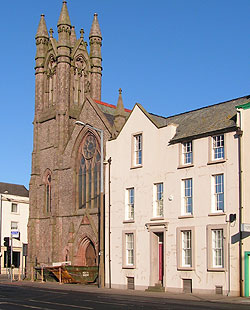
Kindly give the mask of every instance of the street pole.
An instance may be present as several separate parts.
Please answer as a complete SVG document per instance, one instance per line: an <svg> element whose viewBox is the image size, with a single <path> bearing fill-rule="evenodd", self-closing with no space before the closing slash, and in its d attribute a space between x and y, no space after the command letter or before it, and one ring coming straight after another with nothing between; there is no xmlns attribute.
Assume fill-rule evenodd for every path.
<svg viewBox="0 0 250 310"><path fill-rule="evenodd" d="M109 248L108 252L109 258L109 287L110 289L112 284L111 277L111 191L110 187L111 183L111 175L110 177L111 169L111 156L108 160L109 167L109 171L108 188L108 238Z"/></svg>
<svg viewBox="0 0 250 310"><path fill-rule="evenodd" d="M24 258L23 253L23 242L22 245L22 250L21 254L22 252L21 259L21 279L23 280L24 279L23 274L23 256Z"/></svg>
<svg viewBox="0 0 250 310"><path fill-rule="evenodd" d="M1 261L2 263L2 251L1 253L2 247L2 194L0 194L0 275L1 273L2 265Z"/></svg>
<svg viewBox="0 0 250 310"><path fill-rule="evenodd" d="M95 127L93 126L80 121L76 121L75 123L84 127L90 128L100 133L101 151L101 167L100 172L101 176L100 195L100 225L100 235L99 246L100 252L99 257L100 255L99 264L99 283L100 287L104 287L105 285L104 276L105 278L105 274L104 267L105 269L104 258L104 171L103 167L104 163L104 147L103 134L103 130Z"/></svg>
<svg viewBox="0 0 250 310"><path fill-rule="evenodd" d="M12 283L13 269L12 271L13 257L13 240L12 236L10 237L11 241L11 267L10 265L11 273L11 281Z"/></svg>
<svg viewBox="0 0 250 310"><path fill-rule="evenodd" d="M103 167L104 163L103 152L103 146L104 148L103 141L103 130L100 131L101 139L101 196L100 215L100 281L101 287L103 288L105 285L104 276L105 278L104 271L105 273L104 268L104 180Z"/></svg>

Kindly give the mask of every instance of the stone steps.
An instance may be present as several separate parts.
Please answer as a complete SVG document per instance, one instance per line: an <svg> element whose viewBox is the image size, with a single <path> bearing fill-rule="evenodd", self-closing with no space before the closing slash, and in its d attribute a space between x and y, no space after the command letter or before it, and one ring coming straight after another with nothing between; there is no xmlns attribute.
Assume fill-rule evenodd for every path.
<svg viewBox="0 0 250 310"><path fill-rule="evenodd" d="M144 291L157 292L165 292L165 287L164 287L160 284L155 284L154 286L150 286Z"/></svg>

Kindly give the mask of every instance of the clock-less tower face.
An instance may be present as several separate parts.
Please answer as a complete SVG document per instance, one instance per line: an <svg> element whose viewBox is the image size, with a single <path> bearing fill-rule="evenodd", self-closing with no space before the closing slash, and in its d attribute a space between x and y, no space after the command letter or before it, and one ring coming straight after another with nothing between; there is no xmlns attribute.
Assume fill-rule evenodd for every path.
<svg viewBox="0 0 250 310"><path fill-rule="evenodd" d="M83 153L86 159L90 159L94 156L96 148L96 138L92 135L88 135L88 137L87 137L83 147Z"/></svg>

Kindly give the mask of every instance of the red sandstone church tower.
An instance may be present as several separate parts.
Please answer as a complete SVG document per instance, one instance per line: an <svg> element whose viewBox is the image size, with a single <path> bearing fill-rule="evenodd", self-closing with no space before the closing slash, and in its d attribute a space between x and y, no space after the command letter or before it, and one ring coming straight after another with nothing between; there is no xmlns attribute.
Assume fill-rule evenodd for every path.
<svg viewBox="0 0 250 310"><path fill-rule="evenodd" d="M119 97L117 109L111 105L101 102L102 59L101 55L102 37L96 13L89 36L90 51L88 52L83 29L80 30L80 38L76 37L75 28L71 24L66 2L64 1L57 25L58 39L54 38L52 29L48 32L44 15L41 16L36 36L35 97L35 107L32 161L32 170L30 182L30 215L28 229L29 247L28 262L29 268L39 265L50 265L56 262L71 261L72 265L79 266L101 266L98 257L99 252L103 258L103 250L100 246L102 222L102 215L100 211L103 197L100 192L101 176L100 172L101 164L101 149L99 132L90 127L92 126L104 132L104 142L111 137L117 135L127 116L128 112L124 110L121 95ZM91 126L80 126L75 124L77 119ZM103 277L100 282L105 283Z"/></svg>

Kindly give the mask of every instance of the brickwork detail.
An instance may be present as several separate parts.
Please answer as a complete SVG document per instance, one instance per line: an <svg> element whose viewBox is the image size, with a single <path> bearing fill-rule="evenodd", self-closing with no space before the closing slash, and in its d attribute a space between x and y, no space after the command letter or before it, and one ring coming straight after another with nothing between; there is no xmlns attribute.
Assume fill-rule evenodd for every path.
<svg viewBox="0 0 250 310"><path fill-rule="evenodd" d="M34 129L32 160L32 170L30 182L30 215L28 227L29 245L28 263L29 268L37 264L50 264L67 260L77 265L96 264L99 250L98 238L99 216L99 207L91 209L79 209L79 204L77 204L78 190L77 186L79 149L85 137L91 130L85 127L76 125L75 121L80 120L104 131L105 142L111 135L111 127L103 113L99 109L93 99L101 100L101 72L102 68L101 51L101 36L97 16L95 14L90 37L90 53L88 53L83 37L83 30L80 38L76 39L75 30L71 25L65 0L58 23L58 42L53 36L53 29L48 36L44 15L42 15L36 36L36 44L37 48L35 74L35 106ZM44 179L47 170L51 172L51 191L50 202L51 208L45 208L48 203L46 193L46 183ZM97 139L99 146L101 141L97 132L91 132Z"/></svg>

